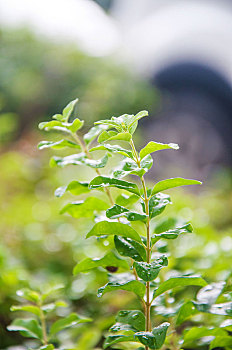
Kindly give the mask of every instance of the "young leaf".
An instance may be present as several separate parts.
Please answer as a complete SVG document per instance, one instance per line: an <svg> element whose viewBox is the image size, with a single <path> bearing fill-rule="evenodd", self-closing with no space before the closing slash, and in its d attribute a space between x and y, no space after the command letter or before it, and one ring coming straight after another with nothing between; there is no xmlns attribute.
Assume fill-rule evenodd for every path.
<svg viewBox="0 0 232 350"><path fill-rule="evenodd" d="M124 148L118 145L103 144L105 145L100 145L92 148L89 150L90 152L102 150L107 150L108 152L115 153L122 155L126 157L133 158L132 152L131 151Z"/></svg>
<svg viewBox="0 0 232 350"><path fill-rule="evenodd" d="M127 329L129 330L138 331L144 331L145 329L145 317L143 313L141 311L137 310L132 310L134 311L128 310L121 310L123 311L119 311L116 317L116 319L117 323L110 329L113 331L123 330L122 327L123 329L122 325L127 325L131 326Z"/></svg>
<svg viewBox="0 0 232 350"><path fill-rule="evenodd" d="M151 349L160 349L164 343L166 336L167 330L170 325L168 322L165 322L157 327L153 328L152 332L139 332L135 333L135 335L139 340L142 344L150 348Z"/></svg>
<svg viewBox="0 0 232 350"><path fill-rule="evenodd" d="M39 307L32 305L14 305L12 306L11 306L10 310L13 311L24 311L32 313L38 316L40 316L40 311Z"/></svg>
<svg viewBox="0 0 232 350"><path fill-rule="evenodd" d="M66 328L79 324L89 322L93 321L92 320L88 318L83 318L78 315L74 313L73 313L68 316L57 321L53 323L50 329L50 337L51 337L55 334L65 329Z"/></svg>
<svg viewBox="0 0 232 350"><path fill-rule="evenodd" d="M72 134L76 133L79 129L81 129L84 123L84 121L82 121L77 118L71 123L67 123L66 128L71 131Z"/></svg>
<svg viewBox="0 0 232 350"><path fill-rule="evenodd" d="M38 293L35 291L33 291L27 288L26 288L19 290L15 293L19 296L27 300L32 302L37 303L40 301L40 297L39 293Z"/></svg>
<svg viewBox="0 0 232 350"><path fill-rule="evenodd" d="M124 273L122 274L118 274L115 276L111 276L110 281L104 286L98 289L98 297L102 297L105 293L117 290L124 290L133 292L141 298L143 298L146 289L145 285L138 281L134 279L134 277L130 274Z"/></svg>
<svg viewBox="0 0 232 350"><path fill-rule="evenodd" d="M46 131L55 130L63 132L69 133L69 131L64 124L60 121L56 120L51 120L53 121L43 122L39 123L39 129L41 130L45 129Z"/></svg>
<svg viewBox="0 0 232 350"><path fill-rule="evenodd" d="M111 219L113 219L121 217L126 217L128 221L143 221L147 219L146 215L135 212L132 212L130 211L126 208L116 204L114 206L106 210L106 216Z"/></svg>
<svg viewBox="0 0 232 350"><path fill-rule="evenodd" d="M140 159L142 159L147 155L157 151L167 149L171 149L178 150L179 148L179 146L177 144L173 143L167 144L159 143L151 141L140 151L139 155Z"/></svg>
<svg viewBox="0 0 232 350"><path fill-rule="evenodd" d="M108 155L106 154L105 153L104 157L99 160L88 159L84 153L80 153L78 154L74 154L69 156L63 157L65 158L59 157L55 157L51 158L50 165L51 167L58 166L63 167L67 165L85 165L94 168L104 168L107 163L108 159Z"/></svg>
<svg viewBox="0 0 232 350"><path fill-rule="evenodd" d="M160 181L161 182L156 183L154 187L153 186L152 195L161 192L170 188L171 188L188 185L202 184L202 182L196 180L180 178L180 177L178 178L172 178Z"/></svg>
<svg viewBox="0 0 232 350"><path fill-rule="evenodd" d="M118 133L114 131L103 131L100 135L98 139L98 142L101 143L108 141L115 140L129 141L131 140L131 136L130 133L125 132L123 133Z"/></svg>
<svg viewBox="0 0 232 350"><path fill-rule="evenodd" d="M159 215L163 212L165 208L168 204L172 204L171 201L170 196L167 195L162 193L157 193L157 194L151 197L149 201L149 214L150 218L153 218Z"/></svg>
<svg viewBox="0 0 232 350"><path fill-rule="evenodd" d="M84 217L92 217L96 211L100 211L104 210L108 207L107 205L104 201L94 197L88 197L88 198L82 201L78 201L70 203L64 206L64 208L59 212L62 214L67 213L71 215L71 216L75 218Z"/></svg>
<svg viewBox="0 0 232 350"><path fill-rule="evenodd" d="M138 196L134 194L129 196L124 194L119 195L116 199L116 204L117 204L121 206L130 206L138 201Z"/></svg>
<svg viewBox="0 0 232 350"><path fill-rule="evenodd" d="M226 336L227 334L225 331L219 328L198 327L197 327L192 327L190 330L184 333L184 345L192 342L193 341L198 340L203 337L220 335L222 336Z"/></svg>
<svg viewBox="0 0 232 350"><path fill-rule="evenodd" d="M137 340L135 340L133 335L112 335L107 337L103 345L103 349L105 349L115 344L122 342L126 342L131 341L133 342Z"/></svg>
<svg viewBox="0 0 232 350"><path fill-rule="evenodd" d="M10 331L18 331L25 337L27 337L41 340L42 342L43 338L42 330L37 320L33 319L16 319L12 322L13 323L6 328Z"/></svg>
<svg viewBox="0 0 232 350"><path fill-rule="evenodd" d="M75 275L81 272L87 272L92 269L100 266L104 268L108 266L121 267L125 269L128 269L128 265L126 261L117 257L114 253L110 252L109 252L102 258L95 259L87 258L80 262L76 265L73 271L74 276Z"/></svg>
<svg viewBox="0 0 232 350"><path fill-rule="evenodd" d="M163 239L175 239L180 235L184 233L191 233L193 229L191 224L189 223L179 227L174 228L176 229L172 229L162 233L158 234L153 234L151 238L152 244L155 244L158 240Z"/></svg>
<svg viewBox="0 0 232 350"><path fill-rule="evenodd" d="M114 187L122 189L138 195L139 197L139 190L136 184L129 182L121 180L103 176L96 176L90 183L89 188L92 189L108 187Z"/></svg>
<svg viewBox="0 0 232 350"><path fill-rule="evenodd" d="M62 114L64 118L64 122L65 121L67 122L73 111L78 102L78 98L74 100L69 103L68 104L64 109L63 108Z"/></svg>
<svg viewBox="0 0 232 350"><path fill-rule="evenodd" d="M121 161L118 167L114 169L113 174L114 177L118 178L122 178L128 175L136 175L140 177L141 177L152 167L153 161L151 157L152 156L148 156L140 163L141 167L138 167L137 163L132 159L129 159L127 158Z"/></svg>
<svg viewBox="0 0 232 350"><path fill-rule="evenodd" d="M55 194L56 197L60 197L64 195L64 193L68 191L72 194L75 195L79 195L81 194L90 192L89 187L88 189L89 183L85 182L81 182L77 181L73 180L75 181L70 182L68 186L63 186L56 189Z"/></svg>
<svg viewBox="0 0 232 350"><path fill-rule="evenodd" d="M131 227L127 225L122 223L105 221L101 221L101 222L96 223L86 236L86 238L88 238L92 236L113 235L117 235L125 237L130 238L136 241L141 242L141 239L139 234Z"/></svg>
<svg viewBox="0 0 232 350"><path fill-rule="evenodd" d="M91 142L94 141L94 140L102 131L107 129L108 127L105 125L97 125L99 126L95 126L91 128L88 132L88 133L85 134L83 138L86 144L86 145L90 145Z"/></svg>
<svg viewBox="0 0 232 350"><path fill-rule="evenodd" d="M181 276L179 277L173 277L160 284L160 285L156 291L154 293L154 298L162 294L168 290L178 287L191 286L189 285L202 286L208 285L207 284L201 277L197 276Z"/></svg>
<svg viewBox="0 0 232 350"><path fill-rule="evenodd" d="M40 150L46 148L61 149L67 147L80 149L80 146L72 141L66 140L62 139L64 140L56 141L57 142L49 141L41 141L38 145L38 147Z"/></svg>
<svg viewBox="0 0 232 350"><path fill-rule="evenodd" d="M144 262L136 262L135 261L134 266L139 277L146 282L151 281L153 281L158 275L160 270L164 267L168 265L168 261L166 256L164 255L154 261L150 263Z"/></svg>
<svg viewBox="0 0 232 350"><path fill-rule="evenodd" d="M146 251L144 247L139 243L129 238L123 237L121 237L116 235L115 234L114 239L115 246L119 254L123 256L130 257L134 260L137 261L146 261Z"/></svg>

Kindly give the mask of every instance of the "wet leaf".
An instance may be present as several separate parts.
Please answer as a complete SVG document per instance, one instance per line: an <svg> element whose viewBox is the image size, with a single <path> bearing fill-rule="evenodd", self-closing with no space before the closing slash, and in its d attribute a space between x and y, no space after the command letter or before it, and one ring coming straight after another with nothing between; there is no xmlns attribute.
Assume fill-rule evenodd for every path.
<svg viewBox="0 0 232 350"><path fill-rule="evenodd" d="M157 151L167 149L171 149L178 150L179 148L179 146L177 144L173 143L165 144L151 141L141 150L139 154L140 158L141 159L142 159L147 155Z"/></svg>
<svg viewBox="0 0 232 350"><path fill-rule="evenodd" d="M91 142L94 141L94 140L102 131L107 129L107 126L103 125L98 125L93 127L85 134L83 138L86 144L86 145L90 145Z"/></svg>
<svg viewBox="0 0 232 350"><path fill-rule="evenodd" d="M121 206L130 206L138 201L138 196L133 194L129 196L124 194L119 195L116 199L116 204L117 204Z"/></svg>
<svg viewBox="0 0 232 350"><path fill-rule="evenodd" d="M88 238L92 236L113 235L118 235L124 237L130 238L136 241L141 242L141 239L138 233L131 227L127 225L122 223L105 221L101 221L101 222L96 223L86 236L86 238Z"/></svg>
<svg viewBox="0 0 232 350"><path fill-rule="evenodd" d="M126 261L117 257L114 253L110 252L109 252L102 258L90 259L92 258L87 258L80 262L76 265L73 271L74 276L75 275L81 272L87 272L92 269L100 266L104 268L108 266L123 267L121 268L128 269L128 265Z"/></svg>
<svg viewBox="0 0 232 350"><path fill-rule="evenodd" d="M63 139L64 140L56 141L57 142L49 141L42 141L38 144L38 148L40 149L49 148L58 149L62 149L66 147L81 149L79 148L81 147L77 144L71 141Z"/></svg>
<svg viewBox="0 0 232 350"><path fill-rule="evenodd" d="M193 229L191 224L189 223L182 226L178 227L177 227L174 229L169 230L165 232L158 234L153 234L151 238L152 244L155 244L158 240L163 239L175 239L180 235L184 233L191 233Z"/></svg>
<svg viewBox="0 0 232 350"><path fill-rule="evenodd" d="M165 322L157 327L153 328L152 332L139 332L135 333L135 336L137 336L139 340L143 345L147 346L151 349L160 349L164 343L166 336L167 330L170 325L168 322Z"/></svg>
<svg viewBox="0 0 232 350"><path fill-rule="evenodd" d="M164 211L165 207L169 204L171 204L171 201L170 196L167 195L162 193L158 193L150 198L149 203L149 214L150 218L153 218L159 215Z"/></svg>
<svg viewBox="0 0 232 350"><path fill-rule="evenodd" d="M216 336L212 341L210 344L209 350L211 350L217 348L222 348L227 347L231 348L232 346L232 337L228 335L226 337L226 335L224 336Z"/></svg>
<svg viewBox="0 0 232 350"><path fill-rule="evenodd" d="M144 262L136 262L135 261L134 266L139 277L146 282L151 281L152 281L157 277L159 273L162 268L168 265L168 260L166 256L164 255L150 263Z"/></svg>
<svg viewBox="0 0 232 350"><path fill-rule="evenodd" d="M107 208L106 215L107 217L113 219L121 217L126 217L128 221L143 221L147 219L146 215L131 211L126 208L116 204L114 206L108 209Z"/></svg>
<svg viewBox="0 0 232 350"><path fill-rule="evenodd" d="M190 301L188 301L182 305L178 312L177 316L176 325L178 326L188 319L190 317L194 315L198 312L194 306L194 304Z"/></svg>
<svg viewBox="0 0 232 350"><path fill-rule="evenodd" d="M67 106L63 109L62 114L65 120L65 121L69 121L68 120L74 110L76 105L77 105L78 101L78 97L77 99L73 100L70 102L69 102Z"/></svg>
<svg viewBox="0 0 232 350"><path fill-rule="evenodd" d="M135 277L130 274L122 273L124 274L119 274L112 276L111 275L110 281L104 286L98 289L98 297L102 297L105 293L117 290L123 290L133 292L141 298L143 298L146 289L145 285L138 281L133 278Z"/></svg>
<svg viewBox="0 0 232 350"><path fill-rule="evenodd" d="M121 310L123 311L119 311L116 317L116 319L117 323L113 326L111 327L111 331L118 332L116 331L123 330L131 330L135 332L138 331L144 331L145 329L145 317L143 313L141 311L137 310ZM129 327L125 327L125 325L127 326Z"/></svg>
<svg viewBox="0 0 232 350"><path fill-rule="evenodd" d="M156 183L154 187L153 186L152 195L161 192L170 188L189 185L202 184L202 182L196 180L180 178L181 177L176 177L178 178L172 178L160 181L161 182Z"/></svg>
<svg viewBox="0 0 232 350"><path fill-rule="evenodd" d="M105 145L100 145L92 148L89 150L90 152L102 150L105 150L109 152L118 154L122 155L126 157L133 158L132 153L131 151L124 148L118 145L104 144Z"/></svg>
<svg viewBox="0 0 232 350"><path fill-rule="evenodd" d="M81 194L90 192L89 187L88 189L89 183L87 182L80 182L75 180L71 182L70 182L68 186L63 186L56 189L55 194L56 197L60 197L64 195L64 193L69 191L71 194L75 195L79 195Z"/></svg>
<svg viewBox="0 0 232 350"><path fill-rule="evenodd" d="M94 197L88 197L88 198L82 201L78 201L70 203L64 206L60 212L62 214L67 213L71 215L71 216L75 218L84 217L93 217L95 212L104 210L108 207L107 203L102 200L99 199Z"/></svg>
<svg viewBox="0 0 232 350"><path fill-rule="evenodd" d="M154 298L162 294L168 290L173 289L177 287L181 287L193 285L200 286L204 286L208 284L199 276L181 276L179 277L173 277L161 283L157 290L154 293Z"/></svg>
<svg viewBox="0 0 232 350"><path fill-rule="evenodd" d="M223 336L228 334L223 330L218 328L199 327L192 327L192 328L184 333L184 345L190 343L203 337L210 336L214 336L219 335Z"/></svg>
<svg viewBox="0 0 232 350"><path fill-rule="evenodd" d="M108 336L105 341L103 347L103 349L105 349L114 344L116 344L122 342L126 342L130 341L134 342L135 340L133 335L110 335L112 336Z"/></svg>
<svg viewBox="0 0 232 350"><path fill-rule="evenodd" d="M80 154L75 154L68 156L61 158L63 157L55 157L51 158L50 165L51 167L58 166L63 167L67 165L85 165L94 168L104 168L107 163L108 159L108 155L106 154L105 153L104 157L98 160L88 159L84 153L78 153Z"/></svg>
<svg viewBox="0 0 232 350"><path fill-rule="evenodd" d="M14 305L12 306L11 306L10 310L13 311L24 311L32 313L38 316L40 316L40 311L39 307L32 305Z"/></svg>
<svg viewBox="0 0 232 350"><path fill-rule="evenodd" d="M16 292L18 296L19 296L29 301L33 302L37 304L40 300L40 294L38 292L31 290L27 288L25 288L20 290L19 290Z"/></svg>
<svg viewBox="0 0 232 350"><path fill-rule="evenodd" d="M91 181L89 187L90 189L94 189L108 187L114 187L122 189L138 195L139 197L139 190L136 184L129 182L113 178L102 176L97 176Z"/></svg>
<svg viewBox="0 0 232 350"><path fill-rule="evenodd" d="M120 255L130 257L134 260L137 261L146 261L146 251L144 247L139 243L129 238L117 236L115 234L114 240L115 246L117 250Z"/></svg>

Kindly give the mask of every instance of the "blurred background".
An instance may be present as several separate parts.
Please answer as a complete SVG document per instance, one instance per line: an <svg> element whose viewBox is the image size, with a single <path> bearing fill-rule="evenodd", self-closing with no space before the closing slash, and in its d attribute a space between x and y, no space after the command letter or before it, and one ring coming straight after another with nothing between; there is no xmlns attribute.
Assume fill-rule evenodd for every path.
<svg viewBox="0 0 232 350"><path fill-rule="evenodd" d="M63 282L66 286L65 292L71 307L90 314L94 308L94 314L100 321L90 329L80 328L73 331L72 337L78 341L75 349L94 349L101 344L101 334L111 323L110 315L121 303L120 298L96 304L95 290L105 278L106 272L100 271L72 279L72 269L76 261L83 257L102 253L102 247L89 248L82 237L87 225L91 226L91 221L76 221L58 214L63 202L53 198L54 189L75 178L76 169L50 170L48 164L49 158L53 153L38 151L37 144L45 135L37 131L38 122L44 120L57 113L72 99L79 97L79 118L85 120L86 129L96 120L147 109L150 117L140 123L141 128L137 135L137 143L142 146L150 140L167 143L176 141L180 146L180 152L162 152L156 157L157 163L153 171L155 178L181 176L197 178L205 183L198 193L188 193L174 194L177 205L168 212L167 219L177 214L183 219L191 220L196 228L196 234L184 242L185 249L190 258L184 261L183 269L188 268L190 260L195 270L205 273L213 280L224 278L231 265L231 214L232 198L231 186L232 138L232 4L230 0L96 0L0 0L0 211L1 215L0 224L1 237L0 246L0 349L17 348L24 342L20 335L7 333L6 326L13 317L9 310L11 304L16 302L15 297L16 290L24 286L38 287L42 282L53 281ZM172 247L176 259L184 259L180 252ZM61 343L71 346L64 334ZM205 258L200 257L202 244L205 248ZM108 320L103 319L105 314L109 315ZM86 175L84 168L81 177ZM227 256L226 261L221 258Z"/></svg>

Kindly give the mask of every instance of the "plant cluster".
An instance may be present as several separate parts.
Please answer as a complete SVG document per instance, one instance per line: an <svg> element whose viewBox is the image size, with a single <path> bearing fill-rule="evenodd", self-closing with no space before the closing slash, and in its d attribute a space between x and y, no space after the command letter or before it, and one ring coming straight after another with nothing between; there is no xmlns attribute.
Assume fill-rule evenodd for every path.
<svg viewBox="0 0 232 350"><path fill-rule="evenodd" d="M168 189L180 186L202 184L198 180L175 178L159 181L149 188L145 180L145 175L153 165L152 153L162 150L178 150L177 144L165 144L151 141L138 152L133 141L133 135L140 119L148 115L147 111L142 111L135 115L124 115L106 120L101 120L82 137L79 132L84 122L77 118L71 121L77 101L77 99L65 107L62 113L54 115L52 121L41 123L39 128L60 132L65 138L53 141L44 141L39 144L40 149L47 148L60 149L67 147L76 152L66 157L53 157L50 162L51 166L84 165L96 170L96 176L89 182L74 181L57 189L55 193L58 198L68 192L74 195L83 195L84 199L66 204L61 212L69 214L75 218L90 217L96 222L86 237L96 237L100 243L107 239L113 247L101 258L87 258L77 264L74 269L74 275L100 267L109 271L109 282L98 290L99 298L109 292L119 290L133 292L140 299L141 307L137 309L119 311L116 317L116 323L109 329L113 334L107 335L103 348L120 348L121 344L128 344L130 349L166 349L177 350L190 347L193 342L205 337L213 337L210 346L210 350L220 345L230 350L232 343L229 333L231 329L231 320L227 320L216 327L194 327L184 332L179 332L178 328L187 320L200 312L226 316L232 316L231 285L230 275L225 281L208 285L202 277L191 273L165 274L165 270L171 257L162 242L176 239L181 235L192 231L191 223L184 223L172 229L156 227L154 221L171 202L170 196L162 192ZM175 300L171 294L173 290L189 286L202 286L195 300ZM111 169L110 174L102 174L100 169L105 168L110 158L118 155L124 157ZM135 175L139 181L134 182L123 179L129 175ZM105 152L101 158L93 157L94 152ZM98 145L91 145L98 137ZM112 191L112 187L117 189L117 193Z"/></svg>

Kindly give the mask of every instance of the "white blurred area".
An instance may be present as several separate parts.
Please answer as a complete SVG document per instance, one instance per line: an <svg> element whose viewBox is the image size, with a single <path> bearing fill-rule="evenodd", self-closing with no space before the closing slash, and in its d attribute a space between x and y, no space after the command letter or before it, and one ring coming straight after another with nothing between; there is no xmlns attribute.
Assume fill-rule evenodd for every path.
<svg viewBox="0 0 232 350"><path fill-rule="evenodd" d="M165 65L180 58L189 58L201 61L213 66L232 81L232 6L231 1L225 0L216 1L208 0L112 0L110 9L107 14L98 4L91 0L0 0L0 25L17 27L28 26L38 35L45 36L57 41L71 41L87 54L96 57L112 55L121 61L127 62L130 67L148 76Z"/></svg>

